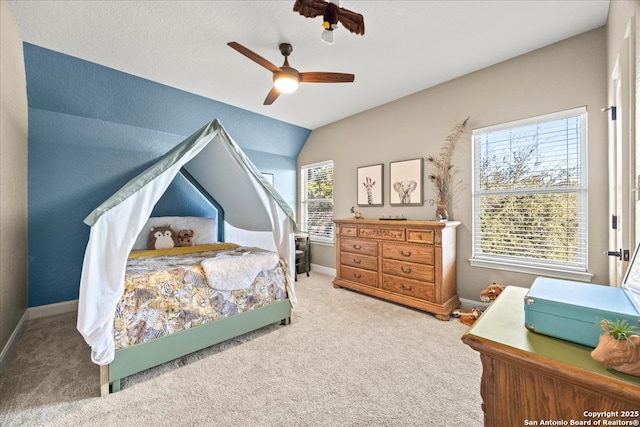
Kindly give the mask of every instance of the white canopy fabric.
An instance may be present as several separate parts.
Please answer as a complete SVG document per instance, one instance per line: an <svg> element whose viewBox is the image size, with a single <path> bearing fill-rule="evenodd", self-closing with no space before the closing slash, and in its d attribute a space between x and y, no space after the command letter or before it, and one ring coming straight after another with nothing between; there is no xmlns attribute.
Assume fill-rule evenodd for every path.
<svg viewBox="0 0 640 427"><path fill-rule="evenodd" d="M295 254L294 239L295 224L292 210L236 144L217 120L213 120L168 152L156 163L130 181L85 218L84 222L91 227L89 239L85 253L80 285L77 328L91 348L92 362L101 365L109 364L114 357L113 324L116 306L124 291L124 278L128 254L157 202L183 167L225 210L224 221L225 240L247 246L255 246L276 251L288 264L289 299L295 303L294 282Z"/></svg>

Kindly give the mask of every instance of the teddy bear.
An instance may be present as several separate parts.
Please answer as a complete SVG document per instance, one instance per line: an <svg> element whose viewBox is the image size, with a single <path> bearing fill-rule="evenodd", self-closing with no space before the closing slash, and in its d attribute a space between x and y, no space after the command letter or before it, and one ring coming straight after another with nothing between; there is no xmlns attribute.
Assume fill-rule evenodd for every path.
<svg viewBox="0 0 640 427"><path fill-rule="evenodd" d="M147 244L147 248L151 250L156 249L163 249L176 247L178 243L177 233L168 225L161 226L152 227L148 239Z"/></svg>
<svg viewBox="0 0 640 427"><path fill-rule="evenodd" d="M193 246L194 244L194 231L191 229L183 229L178 232L178 242L177 246L180 247L184 247Z"/></svg>
<svg viewBox="0 0 640 427"><path fill-rule="evenodd" d="M461 322L467 325L473 325L483 312L475 307L471 308L473 309L467 310L457 309L452 312L451 315L460 319ZM479 294L482 302L492 303L496 299L505 288L506 286L493 282Z"/></svg>

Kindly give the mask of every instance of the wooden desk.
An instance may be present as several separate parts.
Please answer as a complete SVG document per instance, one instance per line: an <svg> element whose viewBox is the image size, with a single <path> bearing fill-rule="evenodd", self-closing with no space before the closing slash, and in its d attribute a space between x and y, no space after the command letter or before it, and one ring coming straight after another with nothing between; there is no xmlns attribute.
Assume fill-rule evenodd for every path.
<svg viewBox="0 0 640 427"><path fill-rule="evenodd" d="M560 422L546 425L607 425L603 421L614 422L618 420L632 423L640 419L640 377L630 376L608 368L590 357L591 348L531 332L524 327L524 299L527 289L509 286L483 314L479 320L463 335L462 341L480 353L483 369L480 393L483 399L484 425L491 427L542 425L548 420ZM639 425L635 424L607 424L612 425ZM579 424L580 420L591 424Z"/></svg>

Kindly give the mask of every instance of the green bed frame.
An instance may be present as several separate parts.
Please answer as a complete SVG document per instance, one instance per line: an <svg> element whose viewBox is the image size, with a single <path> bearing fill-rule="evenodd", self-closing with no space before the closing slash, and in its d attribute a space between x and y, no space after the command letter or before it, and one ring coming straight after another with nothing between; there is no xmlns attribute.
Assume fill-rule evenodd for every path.
<svg viewBox="0 0 640 427"><path fill-rule="evenodd" d="M116 351L114 359L110 364L100 366L100 395L104 396L120 390L120 379L230 339L277 322L287 325L291 323L292 309L291 301L287 298L262 307L220 319L216 321L202 325ZM183 167L179 173L190 182L212 205L217 210L218 226L218 237L220 241L224 241L224 209Z"/></svg>
<svg viewBox="0 0 640 427"><path fill-rule="evenodd" d="M268 305L221 319L214 322L205 324L169 335L116 351L114 360L108 365L100 365L100 394L104 396L120 390L120 380L128 376L167 362L271 324L279 322L285 325L291 324L292 307L289 299L277 301Z"/></svg>

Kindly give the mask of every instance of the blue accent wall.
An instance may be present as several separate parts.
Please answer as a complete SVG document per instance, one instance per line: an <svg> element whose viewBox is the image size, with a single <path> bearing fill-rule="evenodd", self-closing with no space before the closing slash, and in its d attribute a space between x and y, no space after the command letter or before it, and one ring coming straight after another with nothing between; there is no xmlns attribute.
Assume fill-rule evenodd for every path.
<svg viewBox="0 0 640 427"><path fill-rule="evenodd" d="M217 118L247 155L261 171L274 174L274 183L277 190L293 208L296 203L296 158L311 131L303 128L50 50L25 42L24 50L29 112L28 161L28 193L29 307L77 299L84 252L89 237L89 227L82 222L91 211L127 182L148 167L163 154L212 119ZM177 178L154 209L154 215L176 215L213 216L215 211L208 201L185 178Z"/></svg>

